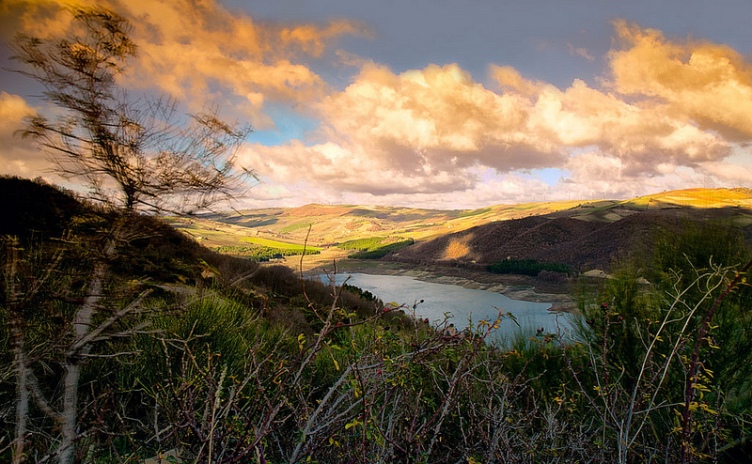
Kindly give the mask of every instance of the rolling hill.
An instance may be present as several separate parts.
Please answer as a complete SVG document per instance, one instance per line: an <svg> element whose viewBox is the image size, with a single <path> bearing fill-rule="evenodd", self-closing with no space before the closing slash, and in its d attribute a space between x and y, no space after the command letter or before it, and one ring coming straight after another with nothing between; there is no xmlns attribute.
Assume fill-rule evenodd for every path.
<svg viewBox="0 0 752 464"><path fill-rule="evenodd" d="M385 260L407 264L437 264L481 269L491 263L510 258L562 263L581 271L605 267L621 253L640 253L651 247L657 231L676 231L688 222L720 221L743 228L748 238L752 236L752 189L693 189L663 192L622 201L612 200L541 202L494 206L472 210L434 210L403 208L313 204L302 207L252 210L229 214L212 214L189 219L168 218L169 222L209 247L238 246L260 239L283 248L291 244L320 248L320 255L306 257L304 267L309 268L351 255L354 251L343 245L358 240L378 238L384 245L408 239L415 240L414 245L388 253ZM301 260L294 258L287 263L297 267Z"/></svg>

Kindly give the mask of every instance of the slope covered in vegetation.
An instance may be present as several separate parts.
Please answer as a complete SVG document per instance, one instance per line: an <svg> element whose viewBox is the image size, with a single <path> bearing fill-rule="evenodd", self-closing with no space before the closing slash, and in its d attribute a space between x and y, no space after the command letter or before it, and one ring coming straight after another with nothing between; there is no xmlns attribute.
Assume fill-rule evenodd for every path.
<svg viewBox="0 0 752 464"><path fill-rule="evenodd" d="M471 330L458 334L442 326L438 330L410 317L412 308L395 308L343 288L300 279L291 269L216 254L150 217L128 216L128 224L135 236L118 246L120 262L103 287L102 311L88 340L90 349L76 356L84 372L77 393L76 462L132 462L170 450L185 462L308 462L743 462L750 458L752 335L751 290L747 283L750 255L740 229L707 222L656 243L640 267L624 261L598 290L584 287L578 298L582 319L574 341L560 333L540 333L502 350L484 342L489 332L514 321L501 312L497 320L477 321ZM100 239L107 223L122 220L117 214L88 206L67 195L57 225L43 234L31 233L22 220L4 238L0 347L0 460L54 461L59 454L59 411L62 399L63 359L81 343L70 320L91 269L88 243ZM23 180L28 199L67 194ZM20 439L25 444L23 457L12 453Z"/></svg>
<svg viewBox="0 0 752 464"><path fill-rule="evenodd" d="M642 255L648 256L663 237L681 233L685 229L702 225L720 228L738 228L748 245L752 239L752 211L749 194L745 192L732 192L734 202L715 200L697 200L699 193L694 191L695 203L690 202L688 193L673 192L660 198L672 198L675 203L640 198L617 204L602 205L596 208L581 206L572 210L505 221L497 221L423 241L390 256L391 260L408 263L426 263L459 265L474 268L485 268L505 260L534 260L567 267L582 272L593 269L607 269L615 262L628 256L636 258ZM704 191L702 198L717 198L722 192Z"/></svg>

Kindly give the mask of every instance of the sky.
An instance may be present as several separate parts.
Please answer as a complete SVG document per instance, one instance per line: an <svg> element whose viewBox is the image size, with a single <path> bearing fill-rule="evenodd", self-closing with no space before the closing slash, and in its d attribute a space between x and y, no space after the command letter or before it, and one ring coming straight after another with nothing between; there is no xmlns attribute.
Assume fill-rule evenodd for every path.
<svg viewBox="0 0 752 464"><path fill-rule="evenodd" d="M478 208L496 204L579 199L623 199L668 190L699 187L752 187L752 3L748 0L452 0L58 0L0 0L0 173L72 185L55 174L47 154L14 134L30 114L53 112L29 79L10 70L21 66L10 59L9 45L18 32L45 38L64 34L70 29L69 7L103 4L130 20L138 52L119 83L132 94L160 94L177 98L188 112L218 104L225 119L251 124L253 130L238 151L238 165L255 170L259 180L235 206L239 208L291 207L314 203L406 206L445 209Z"/></svg>

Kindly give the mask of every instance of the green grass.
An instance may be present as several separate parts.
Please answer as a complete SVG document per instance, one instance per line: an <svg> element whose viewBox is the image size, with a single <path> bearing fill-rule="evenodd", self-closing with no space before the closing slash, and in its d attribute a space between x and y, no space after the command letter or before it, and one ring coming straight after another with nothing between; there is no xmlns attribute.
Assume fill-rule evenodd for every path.
<svg viewBox="0 0 752 464"><path fill-rule="evenodd" d="M223 245L213 248L219 253L240 256L249 258L256 261L267 261L271 259L280 258L287 256L303 255L303 248L297 249L282 249L262 246L258 245L242 246ZM315 255L321 252L317 249L306 249L305 252L308 255Z"/></svg>
<svg viewBox="0 0 752 464"><path fill-rule="evenodd" d="M351 258L360 259L379 259L390 253L413 244L414 240L411 238L406 240L395 242L378 247L374 249L366 250L357 252L350 256Z"/></svg>
<svg viewBox="0 0 752 464"><path fill-rule="evenodd" d="M486 207L486 208L477 209L473 210L468 210L460 212L457 216L457 218L462 218L476 216L490 212L491 212L491 208L490 207Z"/></svg>
<svg viewBox="0 0 752 464"><path fill-rule="evenodd" d="M301 253L305 250L309 252L315 251L319 253L320 249L310 246L304 247L304 245L297 244L258 237L243 237L241 241L255 245L282 250L297 251Z"/></svg>
<svg viewBox="0 0 752 464"><path fill-rule="evenodd" d="M311 224L310 222L300 222L298 223L294 223L283 227L278 231L283 234L295 232L299 230L308 228Z"/></svg>
<svg viewBox="0 0 752 464"><path fill-rule="evenodd" d="M350 240L342 243L338 245L338 248L345 250L368 251L374 250L382 246L382 242L387 239L384 237L377 236L373 237L358 239Z"/></svg>

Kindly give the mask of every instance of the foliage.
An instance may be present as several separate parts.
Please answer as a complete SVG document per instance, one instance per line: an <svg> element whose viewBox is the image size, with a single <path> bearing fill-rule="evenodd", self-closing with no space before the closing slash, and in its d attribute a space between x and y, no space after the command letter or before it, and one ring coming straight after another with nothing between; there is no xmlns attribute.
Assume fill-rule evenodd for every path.
<svg viewBox="0 0 752 464"><path fill-rule="evenodd" d="M358 295L362 298L369 301L378 301L378 297L369 291L368 290L364 290L356 286L345 283L343 284L343 288Z"/></svg>
<svg viewBox="0 0 752 464"><path fill-rule="evenodd" d="M508 259L488 265L488 271L493 273L502 274L519 274L535 276L544 271L566 274L571 274L571 268L567 265L559 263L547 263L529 259L518 260L514 259Z"/></svg>
<svg viewBox="0 0 752 464"><path fill-rule="evenodd" d="M177 103L166 99L148 100L131 99L117 84L136 48L128 35L130 25L123 17L101 8L74 10L69 38L16 36L13 57L27 67L17 72L35 80L44 87L44 98L62 111L52 120L39 114L30 117L20 135L32 138L50 154L59 174L83 179L90 189L89 198L101 207L72 211L44 211L46 216L58 216L65 231L57 242L20 242L15 236L4 240L3 294L1 319L12 327L7 336L16 394L14 429L5 449L14 464L23 462L32 456L38 461L54 460L66 464L86 459L86 441L97 441L104 428L80 426L93 415L101 421L111 405L104 398L113 394L109 383L103 379L104 390L82 388L91 381L89 368L103 360L134 355L127 342L147 331L155 310L146 303L154 288L132 271L141 270L162 279L158 270L149 268L156 251L146 239L155 231L136 212L140 209L184 212L194 208L203 209L232 195L245 173L235 171L235 151L249 130L222 122L215 111L192 115L189 123L183 125L174 117ZM58 321L51 340L44 340L37 330L39 316L45 324ZM178 261L167 267L177 280L191 269ZM145 247L143 255L137 251L139 245ZM29 235L27 227L20 235Z"/></svg>
<svg viewBox="0 0 752 464"><path fill-rule="evenodd" d="M618 461L649 460L669 455L672 462L691 462L732 457L725 450L744 450L736 424L748 420L751 409L748 396L738 393L751 381L749 344L752 340L748 307L752 297L745 276L752 264L749 253L736 230L727 225L706 223L699 226L689 225L680 233L658 243L651 260L622 263L613 277L597 290L598 300L583 301L581 308L584 316L579 336L586 341L590 369L572 369L580 390L603 419L603 433L617 444ZM649 436L666 436L663 443L649 443ZM651 285L642 275L650 275Z"/></svg>
<svg viewBox="0 0 752 464"><path fill-rule="evenodd" d="M3 219L0 225L0 235L16 236L23 242L27 242L35 236L39 240L43 234L48 238L58 237L64 233L64 227L72 217L82 212L81 204L72 193L38 179L33 182L16 177L0 176L0 196L3 200L0 204L0 215ZM27 206L34 205L33 209Z"/></svg>
<svg viewBox="0 0 752 464"><path fill-rule="evenodd" d="M224 245L213 248L219 253L228 254L246 257L256 261L262 262L281 258L285 256L298 256L303 254L310 255L320 254L320 249L305 249L301 246L300 248L276 248L259 245L242 246Z"/></svg>
<svg viewBox="0 0 752 464"><path fill-rule="evenodd" d="M366 250L357 252L349 256L352 258L359 259L379 259L384 257L391 253L414 244L414 239L410 238L408 239L391 243Z"/></svg>
<svg viewBox="0 0 752 464"><path fill-rule="evenodd" d="M350 240L339 244L338 247L343 250L370 251L380 248L387 237L375 236L366 238Z"/></svg>
<svg viewBox="0 0 752 464"><path fill-rule="evenodd" d="M308 253L308 251L318 251L318 248L295 243L284 242L260 237L243 237L241 241L256 245L279 249L295 251L302 255L304 250Z"/></svg>
<svg viewBox="0 0 752 464"><path fill-rule="evenodd" d="M744 269L717 265L691 266L691 280L674 271L662 273L668 281L645 283L641 263L621 264L599 288L586 291L581 299L582 322L575 343L569 333L540 333L519 339L507 349L483 342L495 328L513 322L503 317L481 321L464 333L454 335L409 317L409 309L382 305L377 299L361 298L357 288L301 280L293 270L280 266L262 266L211 253L190 241L173 241L165 231L151 239L138 239L119 253L128 263L110 277L108 304L114 309L130 305L131 270L150 276L150 269L171 269L176 255L195 264L185 267L185 285L178 280L166 292L158 280L134 288L153 290L138 306L152 310L149 329L129 337L104 340L91 353L129 355L95 359L84 366L78 426L87 433L77 443L77 461L129 462L169 450L192 462L641 462L695 462L713 459L724 463L743 455L750 414L745 391L750 379L746 367L750 337L741 327L725 327L735 317L742 322L750 300ZM62 369L54 363L66 333L53 330L58 320L69 318L77 303L55 297L84 295L87 271L86 247L66 247L64 258L42 288L26 306L2 304L3 367L14 363L13 311L26 311L23 341L33 348L29 364L43 394L57 390ZM36 461L54 449L54 423L31 397L26 453ZM12 268L4 267L4 282L38 283L61 242L49 242L20 261L9 259L13 247L6 247L6 263L16 262L15 272L35 277L8 281ZM0 407L6 422L0 444L12 443L16 376L7 368L0 370ZM201 260L216 273L212 279L200 279ZM138 326L137 316L119 325L121 331ZM149 268L130 254L149 256ZM12 449L6 446L0 458L10 460ZM706 335L699 332L709 314ZM697 362L692 358L699 340Z"/></svg>

